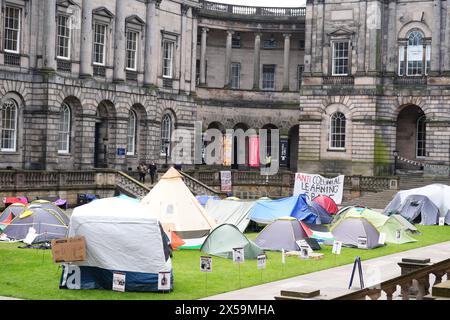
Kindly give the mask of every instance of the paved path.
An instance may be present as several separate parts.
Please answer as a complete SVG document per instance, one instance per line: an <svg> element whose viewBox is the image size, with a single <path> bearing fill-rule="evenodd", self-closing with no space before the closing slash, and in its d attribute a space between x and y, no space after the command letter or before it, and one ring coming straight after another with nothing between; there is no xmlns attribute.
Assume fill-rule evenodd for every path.
<svg viewBox="0 0 450 320"><path fill-rule="evenodd" d="M275 296L280 295L280 290L304 286L315 288L321 290L321 295L327 299L345 294L358 289L359 279L357 275L354 282L354 286L351 290L347 290L353 264L349 264L292 278L247 288L204 298L207 300L273 300ZM409 257L420 258L430 258L432 263L436 263L443 260L450 258L450 241L429 246L363 261L362 264L365 283L367 287L395 277L400 276L400 268L397 264L403 258Z"/></svg>

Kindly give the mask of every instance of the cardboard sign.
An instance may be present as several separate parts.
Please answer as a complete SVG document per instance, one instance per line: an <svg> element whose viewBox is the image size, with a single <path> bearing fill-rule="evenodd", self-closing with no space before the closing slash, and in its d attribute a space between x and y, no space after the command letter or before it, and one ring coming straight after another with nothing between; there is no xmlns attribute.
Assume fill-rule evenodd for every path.
<svg viewBox="0 0 450 320"><path fill-rule="evenodd" d="M125 292L126 276L124 273L113 273L113 283L112 290L114 291Z"/></svg>
<svg viewBox="0 0 450 320"><path fill-rule="evenodd" d="M171 273L169 272L159 272L158 277L158 290L163 290L161 291L170 290L171 284Z"/></svg>
<svg viewBox="0 0 450 320"><path fill-rule="evenodd" d="M212 258L208 256L201 256L200 259L200 271L203 272L212 272Z"/></svg>
<svg viewBox="0 0 450 320"><path fill-rule="evenodd" d="M51 241L52 253L54 262L57 263L71 262L84 261L86 260L86 245L84 237L73 237L75 238L70 238L56 239Z"/></svg>
<svg viewBox="0 0 450 320"><path fill-rule="evenodd" d="M296 173L295 177L294 190L294 196L302 194L306 194L310 200L311 200L320 195L324 195L328 196L334 200L336 204L341 204L343 196L344 182L345 175L340 175L334 178L326 178L318 174Z"/></svg>
<svg viewBox="0 0 450 320"><path fill-rule="evenodd" d="M334 241L333 244L332 253L335 254L340 255L342 246L342 242L340 241Z"/></svg>
<svg viewBox="0 0 450 320"><path fill-rule="evenodd" d="M244 263L245 259L244 252L244 248L233 248L233 261L237 263Z"/></svg>
<svg viewBox="0 0 450 320"><path fill-rule="evenodd" d="M266 267L266 260L267 258L265 254L261 254L263 255L258 255L257 258L257 269L265 269Z"/></svg>
<svg viewBox="0 0 450 320"><path fill-rule="evenodd" d="M357 242L357 247L360 249L367 249L368 247L367 237L358 237Z"/></svg>
<svg viewBox="0 0 450 320"><path fill-rule="evenodd" d="M444 226L445 224L445 217L439 217L439 226Z"/></svg>
<svg viewBox="0 0 450 320"><path fill-rule="evenodd" d="M380 245L384 245L385 243L386 237L386 233L380 233L378 242Z"/></svg>

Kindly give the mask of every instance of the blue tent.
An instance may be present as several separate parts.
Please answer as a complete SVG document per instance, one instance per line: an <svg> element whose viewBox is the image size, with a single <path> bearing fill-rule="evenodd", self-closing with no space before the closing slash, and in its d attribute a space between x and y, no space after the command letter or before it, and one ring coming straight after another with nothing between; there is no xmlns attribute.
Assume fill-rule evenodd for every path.
<svg viewBox="0 0 450 320"><path fill-rule="evenodd" d="M302 194L297 196L268 201L269 200L259 201L256 202L249 214L250 220L263 224L268 224L280 218L289 216L305 222L313 224L316 223L320 223L320 217L310 209L306 199L306 195Z"/></svg>
<svg viewBox="0 0 450 320"><path fill-rule="evenodd" d="M333 221L333 217L320 205L317 203L313 201L311 201L310 204L310 210L320 217L320 222L323 224L329 224Z"/></svg>

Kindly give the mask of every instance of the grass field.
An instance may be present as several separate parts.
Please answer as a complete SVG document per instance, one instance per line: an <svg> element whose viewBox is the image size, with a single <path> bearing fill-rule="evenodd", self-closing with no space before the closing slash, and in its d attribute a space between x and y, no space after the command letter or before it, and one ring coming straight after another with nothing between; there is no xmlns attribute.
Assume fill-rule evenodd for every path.
<svg viewBox="0 0 450 320"><path fill-rule="evenodd" d="M27 299L146 299L150 300L163 299L182 299L191 300L260 284L283 279L354 262L355 256L360 256L363 261L369 259L450 240L450 228L435 226L417 226L423 234L414 236L419 242L400 245L389 244L383 247L371 250L366 250L343 248L340 256L331 255L331 247L325 247L320 251L326 255L322 260L303 260L296 257L287 257L285 266L281 262L281 252L268 252L267 268L263 271L257 270L256 260L248 260L240 266L227 259L213 257L213 273L207 274L199 272L199 258L203 253L196 251L176 251L173 258L174 278L174 290L171 294L149 293L123 293L99 290L62 290L58 288L61 271L52 261L50 250L18 249L19 243L0 243L0 296L6 296ZM255 238L257 234L246 234L250 238Z"/></svg>

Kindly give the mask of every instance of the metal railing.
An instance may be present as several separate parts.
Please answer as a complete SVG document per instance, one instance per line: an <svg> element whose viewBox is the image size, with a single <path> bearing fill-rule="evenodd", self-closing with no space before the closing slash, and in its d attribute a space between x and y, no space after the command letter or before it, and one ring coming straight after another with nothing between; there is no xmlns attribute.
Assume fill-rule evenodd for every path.
<svg viewBox="0 0 450 320"><path fill-rule="evenodd" d="M253 16L276 17L304 17L306 14L306 7L291 7L287 8L273 7L259 7L251 6L235 5L203 1L202 6L202 10L207 11L227 13L236 15Z"/></svg>

